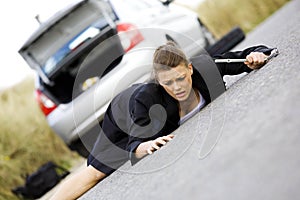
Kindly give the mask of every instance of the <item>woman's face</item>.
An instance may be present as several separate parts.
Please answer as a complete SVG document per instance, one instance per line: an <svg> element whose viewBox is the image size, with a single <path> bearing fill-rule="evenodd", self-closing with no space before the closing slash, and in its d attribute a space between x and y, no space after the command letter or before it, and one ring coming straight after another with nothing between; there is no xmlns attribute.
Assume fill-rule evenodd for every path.
<svg viewBox="0 0 300 200"><path fill-rule="evenodd" d="M176 67L169 69L171 70L167 70L159 71L157 74L157 78L159 83L165 90L168 94L174 98L179 101L183 101L187 100L189 96L192 89L192 79L191 77L193 73L193 69L191 63L187 66L183 65L185 64L181 64Z"/></svg>

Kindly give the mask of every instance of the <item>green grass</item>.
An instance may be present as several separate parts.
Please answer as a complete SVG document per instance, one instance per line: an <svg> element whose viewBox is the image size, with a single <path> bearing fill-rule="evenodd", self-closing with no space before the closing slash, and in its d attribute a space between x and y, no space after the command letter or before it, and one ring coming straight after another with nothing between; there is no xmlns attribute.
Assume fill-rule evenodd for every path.
<svg viewBox="0 0 300 200"><path fill-rule="evenodd" d="M260 23L277 10L290 0L287 0L230 0L207 0L199 5L198 8L192 9L197 12L200 18L207 26L210 31L218 38L222 37L224 35L235 26L240 26L246 34L247 33L252 30Z"/></svg>
<svg viewBox="0 0 300 200"><path fill-rule="evenodd" d="M48 161L53 161L69 169L72 165L80 157L75 153L70 151L63 142L50 129L47 124L44 116L41 112L34 98L34 88L32 78L30 78L17 85L0 93L0 103L1 107L0 112L0 199L19 199L9 191L14 187L24 184L24 176L31 173L44 163Z"/></svg>

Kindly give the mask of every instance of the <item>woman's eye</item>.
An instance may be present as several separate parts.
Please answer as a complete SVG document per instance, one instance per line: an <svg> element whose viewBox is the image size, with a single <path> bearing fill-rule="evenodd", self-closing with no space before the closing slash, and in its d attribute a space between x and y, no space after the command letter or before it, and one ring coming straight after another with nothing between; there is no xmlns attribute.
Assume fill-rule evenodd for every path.
<svg viewBox="0 0 300 200"><path fill-rule="evenodd" d="M185 76L183 77L181 77L176 80L181 81L185 80Z"/></svg>

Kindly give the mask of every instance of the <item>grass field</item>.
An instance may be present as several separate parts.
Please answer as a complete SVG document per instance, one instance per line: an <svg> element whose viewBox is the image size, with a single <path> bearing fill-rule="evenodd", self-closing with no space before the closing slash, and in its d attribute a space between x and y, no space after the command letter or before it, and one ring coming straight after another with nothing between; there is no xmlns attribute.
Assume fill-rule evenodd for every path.
<svg viewBox="0 0 300 200"><path fill-rule="evenodd" d="M206 24L209 30L218 38L219 38L228 32L231 28L235 26L239 26L247 33L250 31L279 8L283 6L283 5L290 0L263 0L265 1L257 0L207 0L198 6L198 8L193 8L199 15L200 19Z"/></svg>
<svg viewBox="0 0 300 200"><path fill-rule="evenodd" d="M65 167L70 168L73 162L77 160L79 156L68 149L64 144L49 128L45 120L44 115L40 112L39 108L34 99L33 91L34 87L32 78L28 78L28 79L17 85L7 90L0 93L0 103L1 107L0 112L0 193L0 199L18 199L10 191L13 187L24 184L24 177L25 175L34 171L45 162L49 161L53 161Z"/></svg>
<svg viewBox="0 0 300 200"><path fill-rule="evenodd" d="M33 90L34 90L32 77L9 89L0 93L0 103L1 107L0 112L0 200L5 199L19 199L9 191L14 187L24 183L24 176L32 172L44 163L51 160L68 168L71 167L74 161L78 160L78 155L70 151L64 144L49 128L45 120L44 116L40 111L34 99ZM195 9L203 21L218 39L234 26L238 25L246 32L251 31L258 24L289 0L267 0L263 1L259 0L208 0Z"/></svg>

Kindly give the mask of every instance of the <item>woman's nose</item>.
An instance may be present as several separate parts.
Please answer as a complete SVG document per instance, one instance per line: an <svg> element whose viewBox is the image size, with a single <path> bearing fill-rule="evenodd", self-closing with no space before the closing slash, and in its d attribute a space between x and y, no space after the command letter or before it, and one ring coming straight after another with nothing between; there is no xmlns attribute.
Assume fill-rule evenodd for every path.
<svg viewBox="0 0 300 200"><path fill-rule="evenodd" d="M181 89L180 83L179 85L176 81L175 82L174 80L173 89L176 91Z"/></svg>

